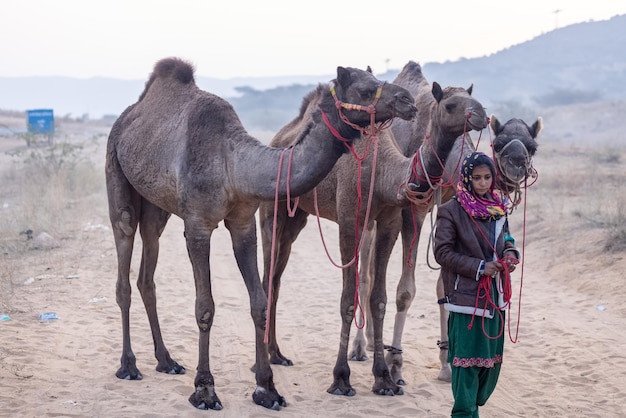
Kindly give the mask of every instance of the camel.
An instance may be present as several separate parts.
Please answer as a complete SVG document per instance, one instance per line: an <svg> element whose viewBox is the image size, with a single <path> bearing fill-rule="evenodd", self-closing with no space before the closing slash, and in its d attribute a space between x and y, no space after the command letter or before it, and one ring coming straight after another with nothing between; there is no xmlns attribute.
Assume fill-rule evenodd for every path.
<svg viewBox="0 0 626 418"><path fill-rule="evenodd" d="M198 409L222 410L223 406L217 394L209 363L209 340L215 309L211 288L211 272L209 262L211 234L222 220L230 232L235 258L248 291L256 344L256 387L252 395L254 403L275 411L287 404L275 387L264 335L267 301L260 279L257 262L256 212L260 201L299 195L311 189L324 178L355 139L359 138L362 127L385 122L397 117L409 119L415 116L413 98L404 88L380 81L367 71L346 67L337 67L337 78L329 83L332 88L320 87L308 121L288 150L265 146L247 133L231 105L220 97L201 90L195 84L193 66L181 59L172 57L157 62L143 92L136 103L128 107L114 123L108 139L105 171L110 216L117 253L118 270L116 297L122 316L123 344L118 379L142 380L131 345L129 311L131 300L131 289L129 277L134 240L138 227L143 244L141 264L137 283L148 317L153 337L157 371L172 374L185 374L185 368L170 357L162 338L157 313L154 277L159 249L159 239L172 213L184 221L184 235L196 287L195 313L199 334L199 352L194 391L188 401ZM340 112L336 101L352 105ZM280 165L284 155L291 163Z"/></svg>
<svg viewBox="0 0 626 418"><path fill-rule="evenodd" d="M378 154L372 150L365 139L355 142L356 156L362 157L362 164L350 154L342 156L328 175L313 190L300 196L295 210L291 215L283 203L275 212L274 206L266 202L261 203L259 210L264 259L263 286L271 296L270 318L275 318L281 278L288 261L292 244L306 224L309 213L338 223L341 260L343 266L343 286L340 304L341 328L339 349L333 372L333 381L327 390L330 394L353 396L355 391L350 382L350 369L348 363L348 348L350 329L354 317L358 315L358 308L355 304L356 276L358 261L358 241L365 228L377 223L373 287L370 299L362 303L372 312L374 336L373 392L382 395L403 394L403 389L392 380L384 356L382 331L386 302L386 270L391 252L400 229L400 212L402 207L408 205L413 195L427 199L428 185L424 177L441 175L442 169L437 160L445 160L457 138L469 129L483 130L487 125L487 117L481 104L471 96L471 88L449 87L443 88L436 82L430 85L425 79L415 102L419 114L427 108L434 115L429 146L412 157L407 157L400 152L393 135L388 129L380 132L378 138ZM298 133L309 123L306 111L301 110L300 115L274 136L269 145L281 147L288 146L296 140ZM275 321L271 321L269 329L269 351L271 364L293 365L292 361L281 353L277 341ZM400 185L408 186L405 193L397 193ZM360 192L363 204L358 206ZM363 179L360 190L358 186L359 179ZM272 250L276 254L273 264Z"/></svg>
<svg viewBox="0 0 626 418"><path fill-rule="evenodd" d="M476 148L468 135L464 139L456 142L446 162L442 184L449 186L440 188L438 199L432 200L428 206L417 211L405 207L402 212L402 229L403 261L402 272L396 293L396 312L392 342L387 348L388 352L386 358L394 381L401 385L407 384L402 376L402 337L407 314L415 295L415 262L421 227L426 216L437 202L443 203L450 199L455 193L453 185L458 177L460 157ZM520 186L532 172L532 159L537 149L536 138L542 128L542 119L538 118L532 126L528 126L521 119L512 119L502 125L493 114L490 119L490 126L495 136L493 143L494 157L499 174L497 187L510 197L514 204L519 203L521 191ZM423 131L421 127L427 124L423 121L429 116L421 111L416 121L411 123L398 121L392 125L392 131L406 156L421 145ZM440 304L440 326L441 338L438 342L441 367L437 379L450 382L451 372L447 359L447 312ZM370 315L367 311L366 339L361 329L357 330L357 335L353 342L351 358L355 360L367 360L366 350L373 350L373 332ZM372 239L369 235L364 241L361 259L361 286L363 298L367 299L373 279L370 272L373 246ZM405 86L414 95L417 91L416 87L422 76L419 64L411 61L403 69L393 83ZM437 283L437 300L443 298L443 285L440 277Z"/></svg>

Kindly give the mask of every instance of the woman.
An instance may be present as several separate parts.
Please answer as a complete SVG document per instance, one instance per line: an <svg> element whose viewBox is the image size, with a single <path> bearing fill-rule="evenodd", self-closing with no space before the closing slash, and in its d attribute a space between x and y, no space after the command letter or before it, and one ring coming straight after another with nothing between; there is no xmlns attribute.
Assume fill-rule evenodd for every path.
<svg viewBox="0 0 626 418"><path fill-rule="evenodd" d="M478 406L484 405L495 388L501 368L504 339L504 312L510 302L510 282L509 273L515 269L519 255L514 246L514 241L508 232L507 207L494 191L495 168L492 160L483 152L473 152L464 158L455 197L438 209L434 248L435 259L441 265L445 296L441 302L450 313L448 321L449 344L448 359L452 367L452 389L454 400L451 417L478 417Z"/></svg>

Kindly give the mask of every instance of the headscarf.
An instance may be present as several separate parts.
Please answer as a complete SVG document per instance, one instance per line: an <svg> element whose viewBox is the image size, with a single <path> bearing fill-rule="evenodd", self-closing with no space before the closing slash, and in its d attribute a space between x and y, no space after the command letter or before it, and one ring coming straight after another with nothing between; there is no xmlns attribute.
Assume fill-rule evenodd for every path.
<svg viewBox="0 0 626 418"><path fill-rule="evenodd" d="M494 191L496 175L494 163L490 157L483 153L475 151L465 157L463 161L458 183L456 189L456 198L467 213L472 217L482 219L492 218L497 219L506 214L507 208L498 195ZM483 165L489 166L493 179L489 193L490 199L486 199L475 195L471 182L471 178L474 168Z"/></svg>

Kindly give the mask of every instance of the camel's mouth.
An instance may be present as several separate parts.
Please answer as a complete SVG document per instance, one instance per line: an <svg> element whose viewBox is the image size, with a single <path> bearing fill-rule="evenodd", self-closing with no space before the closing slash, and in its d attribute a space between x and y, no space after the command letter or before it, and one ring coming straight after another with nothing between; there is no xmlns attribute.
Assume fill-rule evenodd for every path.
<svg viewBox="0 0 626 418"><path fill-rule="evenodd" d="M522 182L526 177L526 169L512 168L505 168L504 173L502 173L502 178L504 183L511 186L515 186Z"/></svg>
<svg viewBox="0 0 626 418"><path fill-rule="evenodd" d="M475 117L477 118L472 118L468 119L467 125L473 130L480 131L484 129L488 126L487 119L486 117L481 119L482 118Z"/></svg>
<svg viewBox="0 0 626 418"><path fill-rule="evenodd" d="M414 119L417 115L417 109L414 105L412 109L408 109L403 111L402 109L398 110L396 110L396 116L404 120L409 121Z"/></svg>
<svg viewBox="0 0 626 418"><path fill-rule="evenodd" d="M528 178L532 169L531 167L524 165L526 164L518 165L512 163L510 159L505 157L498 160L498 171L500 175L500 187L507 192L515 191L520 185L520 184Z"/></svg>
<svg viewBox="0 0 626 418"><path fill-rule="evenodd" d="M503 178L503 182L514 189L517 186L533 174L532 159L523 143L517 139L513 139L503 146L496 154L498 169Z"/></svg>
<svg viewBox="0 0 626 418"><path fill-rule="evenodd" d="M488 127L489 121L485 111L482 106L478 109L470 108L468 109L469 115L467 119L467 125L473 130L480 131Z"/></svg>
<svg viewBox="0 0 626 418"><path fill-rule="evenodd" d="M395 116L407 121L413 120L417 115L418 110L414 103L409 101L409 99L404 100L397 100L394 107L394 116Z"/></svg>

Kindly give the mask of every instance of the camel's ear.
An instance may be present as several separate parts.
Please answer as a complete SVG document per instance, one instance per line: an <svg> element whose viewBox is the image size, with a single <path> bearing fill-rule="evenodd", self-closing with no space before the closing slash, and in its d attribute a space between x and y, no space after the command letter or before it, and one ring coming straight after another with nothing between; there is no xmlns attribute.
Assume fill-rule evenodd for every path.
<svg viewBox="0 0 626 418"><path fill-rule="evenodd" d="M473 90L473 83L468 87L467 91L469 95L471 95Z"/></svg>
<svg viewBox="0 0 626 418"><path fill-rule="evenodd" d="M438 82L433 82L432 89L432 93L437 102L439 102L442 100L443 96L443 91L441 87Z"/></svg>
<svg viewBox="0 0 626 418"><path fill-rule="evenodd" d="M543 128L543 124L542 117L538 117L537 121L534 123L530 129L531 131L531 135L533 139L536 139L540 132Z"/></svg>
<svg viewBox="0 0 626 418"><path fill-rule="evenodd" d="M498 136L497 135L501 130L502 127L499 121L496 117L496 116L492 114L490 117L490 126L494 134L494 135Z"/></svg>
<svg viewBox="0 0 626 418"><path fill-rule="evenodd" d="M372 74L373 74L373 72L370 66L368 64L366 71Z"/></svg>
<svg viewBox="0 0 626 418"><path fill-rule="evenodd" d="M337 66L337 80L340 86L348 86L351 82L351 76L349 70L341 66Z"/></svg>

